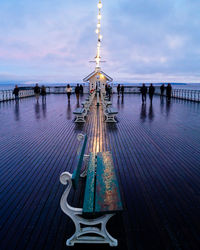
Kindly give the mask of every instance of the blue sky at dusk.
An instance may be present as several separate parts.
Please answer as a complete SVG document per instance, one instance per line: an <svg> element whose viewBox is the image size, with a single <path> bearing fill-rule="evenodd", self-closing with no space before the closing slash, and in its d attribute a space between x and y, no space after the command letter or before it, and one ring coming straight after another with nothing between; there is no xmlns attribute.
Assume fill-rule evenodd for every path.
<svg viewBox="0 0 200 250"><path fill-rule="evenodd" d="M103 38L101 51L102 59L107 61L102 65L102 69L116 81L123 82L200 82L200 17L200 0L102 0L102 32ZM12 80L31 82L81 82L83 78L94 70L95 65L88 62L94 58L96 51L97 37L95 33L97 21L97 0L10 0L0 0L0 82Z"/></svg>

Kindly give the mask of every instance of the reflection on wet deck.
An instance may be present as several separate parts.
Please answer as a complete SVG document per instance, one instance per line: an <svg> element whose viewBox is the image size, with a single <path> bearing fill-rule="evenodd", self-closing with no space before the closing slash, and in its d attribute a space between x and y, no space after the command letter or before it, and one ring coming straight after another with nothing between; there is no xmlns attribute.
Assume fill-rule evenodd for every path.
<svg viewBox="0 0 200 250"><path fill-rule="evenodd" d="M113 106L119 110L117 124L105 124L101 108L92 107L85 124L78 125L73 122L73 110L78 106L73 95L69 105L65 95L48 95L46 103L36 103L34 98L21 99L18 105L15 101L0 104L0 118L1 122L0 137L0 198L1 202L0 223L0 249L66 249L65 241L72 233L74 229L73 222L60 211L59 202L64 187L59 183L59 174L65 170L72 172L74 167L74 158L78 145L76 135L82 131L88 134L89 141L87 151L112 151L115 166L120 184L120 188L125 207L122 216L115 216L109 225L109 229L113 235L119 239L119 249L199 249L200 243L200 226L198 222L200 215L200 128L200 104L178 100L171 100L170 104L156 96L151 106L148 99L146 104L142 104L140 95L128 94L121 98L113 97ZM71 202L77 205L82 203L82 188L75 195L71 193ZM74 249L83 249L84 246L79 245ZM95 246L95 249L102 249L101 247ZM91 245L88 249L94 249Z"/></svg>

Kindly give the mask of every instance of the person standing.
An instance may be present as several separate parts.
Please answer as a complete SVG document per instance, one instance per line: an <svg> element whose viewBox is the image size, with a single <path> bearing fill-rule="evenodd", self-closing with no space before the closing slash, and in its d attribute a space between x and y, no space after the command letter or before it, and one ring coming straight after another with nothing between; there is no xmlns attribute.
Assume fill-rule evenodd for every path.
<svg viewBox="0 0 200 250"><path fill-rule="evenodd" d="M155 90L155 88L151 82L149 89L149 95L150 101L152 104L153 97Z"/></svg>
<svg viewBox="0 0 200 250"><path fill-rule="evenodd" d="M171 97L171 95L172 89L171 84L168 84L166 88L166 95L167 101L170 101Z"/></svg>
<svg viewBox="0 0 200 250"><path fill-rule="evenodd" d="M72 89L69 84L68 84L65 90L66 90L67 95L68 99L68 102L70 102L70 98L72 90Z"/></svg>
<svg viewBox="0 0 200 250"><path fill-rule="evenodd" d="M105 87L106 97L108 94L108 84L106 82Z"/></svg>
<svg viewBox="0 0 200 250"><path fill-rule="evenodd" d="M81 89L79 89L80 91L81 96L83 93L83 88L82 83L79 88Z"/></svg>
<svg viewBox="0 0 200 250"><path fill-rule="evenodd" d="M163 98L164 92L165 87L163 83L160 87L160 97Z"/></svg>
<svg viewBox="0 0 200 250"><path fill-rule="evenodd" d="M146 102L146 98L147 88L143 82L143 84L141 88L142 99L142 103Z"/></svg>
<svg viewBox="0 0 200 250"><path fill-rule="evenodd" d="M42 84L41 90L42 102L45 103L46 103L46 87L43 85Z"/></svg>
<svg viewBox="0 0 200 250"><path fill-rule="evenodd" d="M110 85L108 85L108 92L109 102L111 98L111 93L112 89Z"/></svg>
<svg viewBox="0 0 200 250"><path fill-rule="evenodd" d="M37 101L38 104L40 93L40 87L39 87L37 82L35 88L34 86L34 91L35 97Z"/></svg>
<svg viewBox="0 0 200 250"><path fill-rule="evenodd" d="M77 100L77 102L79 102L79 98L80 90L79 84L78 83L75 89L75 92Z"/></svg>
<svg viewBox="0 0 200 250"><path fill-rule="evenodd" d="M117 88L118 98L120 95L120 84L118 84Z"/></svg>
<svg viewBox="0 0 200 250"><path fill-rule="evenodd" d="M122 84L121 88L121 92L122 96L123 99L124 93L124 86Z"/></svg>
<svg viewBox="0 0 200 250"><path fill-rule="evenodd" d="M13 93L15 96L15 101L18 102L19 100L19 90L20 92L18 85L15 85L15 87L13 91Z"/></svg>

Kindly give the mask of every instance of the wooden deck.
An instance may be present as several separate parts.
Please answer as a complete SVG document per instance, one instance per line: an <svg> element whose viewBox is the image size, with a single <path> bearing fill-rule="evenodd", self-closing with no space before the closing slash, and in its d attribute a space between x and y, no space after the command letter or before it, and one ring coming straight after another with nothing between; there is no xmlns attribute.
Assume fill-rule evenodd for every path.
<svg viewBox="0 0 200 250"><path fill-rule="evenodd" d="M149 106L149 99L146 106L141 104L141 96L132 94L126 94L123 101L114 94L113 99L113 106L119 110L117 124L105 124L101 107L92 107L85 124L78 125L73 122L73 110L77 107L74 94L68 106L66 95L48 95L46 104L37 105L34 98L22 99L18 106L14 101L0 104L0 207L0 249L12 250L16 249L59 250L67 249L65 242L73 232L74 228L72 221L61 211L59 204L64 188L59 181L60 174L66 170L72 172L74 167L74 157L79 144L76 137L79 132L85 132L88 136L87 152L94 152L110 150L113 154L114 164L118 177L125 210L121 215L114 216L109 225L109 232L119 240L119 245L116 249L142 250L151 249L161 250L182 249L187 250L200 249L200 226L199 222L200 214L200 104L173 99L169 105L158 97L154 97L153 106ZM75 205L82 205L83 188L76 192L71 194L71 202ZM110 249L109 246L95 246L87 246L87 249ZM73 249L86 249L85 245L76 245Z"/></svg>

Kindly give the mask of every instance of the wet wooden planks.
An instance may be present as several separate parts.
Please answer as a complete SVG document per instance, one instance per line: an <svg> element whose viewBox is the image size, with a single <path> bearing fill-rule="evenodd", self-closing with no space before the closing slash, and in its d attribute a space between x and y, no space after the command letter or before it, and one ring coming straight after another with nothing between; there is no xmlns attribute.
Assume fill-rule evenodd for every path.
<svg viewBox="0 0 200 250"><path fill-rule="evenodd" d="M1 203L0 222L0 242L2 249L66 249L65 241L73 232L73 224L70 219L63 214L59 206L59 201L63 191L63 187L59 182L59 174L65 170L73 172L76 152L79 144L76 137L80 131L88 134L88 144L86 152L112 151L114 165L120 185L121 194L126 208L121 216L115 216L108 227L112 234L119 239L119 249L187 249L198 249L200 245L200 228L198 221L200 214L199 182L200 170L200 129L197 125L200 118L200 104L174 100L169 104L157 97L153 101L153 105L142 105L140 96L134 95L125 95L124 99L113 97L113 106L119 111L117 124L105 124L101 107L93 106L84 125L73 124L73 111L77 106L75 97L72 96L71 104L67 104L67 98L63 95L49 95L46 105L40 104L36 106L34 98L22 99L18 107L13 103L1 105L0 110L1 125L0 136L0 199ZM82 206L84 181L82 182L78 191L70 194L70 201L77 206ZM82 245L74 248L83 249Z"/></svg>

